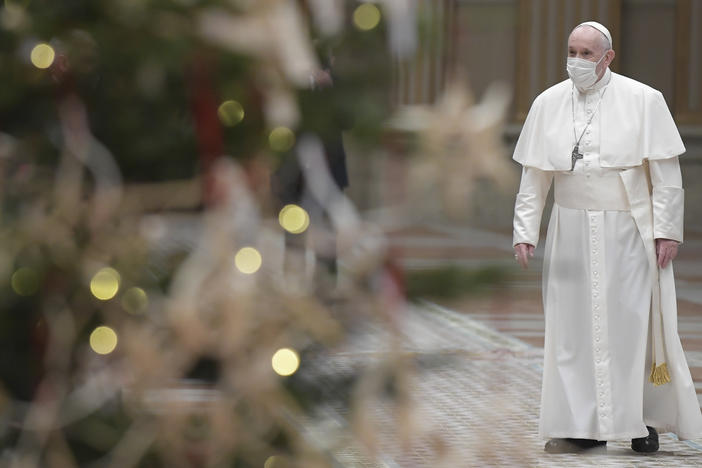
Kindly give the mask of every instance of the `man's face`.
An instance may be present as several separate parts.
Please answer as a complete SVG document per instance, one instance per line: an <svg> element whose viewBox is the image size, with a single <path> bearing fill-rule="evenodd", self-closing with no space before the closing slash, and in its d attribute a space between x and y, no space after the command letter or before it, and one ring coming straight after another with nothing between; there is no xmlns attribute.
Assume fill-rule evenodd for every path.
<svg viewBox="0 0 702 468"><path fill-rule="evenodd" d="M611 49L605 52L602 39L602 33L591 27L578 27L571 34L568 41L568 57L573 57L595 62L599 61L605 54L610 55ZM599 77L602 74L613 58L608 56L600 62L595 71Z"/></svg>

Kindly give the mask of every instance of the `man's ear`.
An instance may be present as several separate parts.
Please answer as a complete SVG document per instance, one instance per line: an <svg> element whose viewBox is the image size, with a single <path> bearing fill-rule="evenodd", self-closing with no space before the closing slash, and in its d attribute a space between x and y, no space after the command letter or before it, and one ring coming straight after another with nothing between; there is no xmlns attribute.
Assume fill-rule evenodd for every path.
<svg viewBox="0 0 702 468"><path fill-rule="evenodd" d="M616 55L615 51L612 49L611 49L605 54L610 55L609 59L609 63L611 63L613 62Z"/></svg>

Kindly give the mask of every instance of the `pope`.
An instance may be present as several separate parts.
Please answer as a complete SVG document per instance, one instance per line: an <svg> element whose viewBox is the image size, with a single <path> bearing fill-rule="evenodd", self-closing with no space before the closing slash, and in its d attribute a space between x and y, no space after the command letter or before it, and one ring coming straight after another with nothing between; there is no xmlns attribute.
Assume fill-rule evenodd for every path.
<svg viewBox="0 0 702 468"><path fill-rule="evenodd" d="M517 260L525 269L539 240L540 222L547 194L553 184L554 203L546 236L542 291L545 316L545 347L539 432L547 441L545 451L553 453L576 452L604 446L608 440L631 439L632 450L649 453L659 449L657 430L675 433L681 439L702 437L702 415L677 330L677 312L672 262L683 239L683 190L678 157L686 151L661 92L608 69L615 57L610 31L601 24L591 21L578 25L568 37L567 79L545 90L533 102L512 157L524 167L515 205L513 243Z"/></svg>

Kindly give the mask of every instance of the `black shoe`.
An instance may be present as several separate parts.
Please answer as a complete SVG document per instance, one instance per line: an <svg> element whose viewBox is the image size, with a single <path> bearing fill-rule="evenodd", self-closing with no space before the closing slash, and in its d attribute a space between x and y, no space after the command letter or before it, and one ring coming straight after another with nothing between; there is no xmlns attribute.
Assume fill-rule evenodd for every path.
<svg viewBox="0 0 702 468"><path fill-rule="evenodd" d="M649 432L649 435L645 437L632 439L631 446L632 449L637 452L649 453L656 452L659 448L659 440L657 431L652 427L646 426Z"/></svg>
<svg viewBox="0 0 702 468"><path fill-rule="evenodd" d="M544 450L548 453L556 454L567 453L580 453L592 449L606 446L607 441L601 441L589 439L559 438L556 438L548 441L545 445Z"/></svg>

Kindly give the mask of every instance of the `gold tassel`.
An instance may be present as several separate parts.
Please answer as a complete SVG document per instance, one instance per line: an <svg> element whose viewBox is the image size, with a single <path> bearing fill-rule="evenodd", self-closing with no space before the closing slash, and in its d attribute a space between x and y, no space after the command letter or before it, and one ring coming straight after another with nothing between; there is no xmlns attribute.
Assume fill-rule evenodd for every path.
<svg viewBox="0 0 702 468"><path fill-rule="evenodd" d="M653 363L649 379L654 385L659 386L670 382L671 380L667 367L666 363L657 366Z"/></svg>

